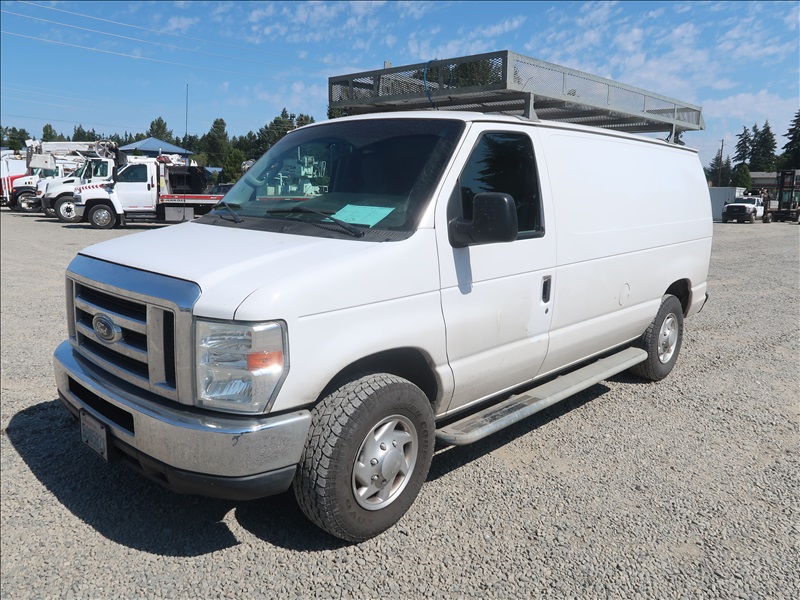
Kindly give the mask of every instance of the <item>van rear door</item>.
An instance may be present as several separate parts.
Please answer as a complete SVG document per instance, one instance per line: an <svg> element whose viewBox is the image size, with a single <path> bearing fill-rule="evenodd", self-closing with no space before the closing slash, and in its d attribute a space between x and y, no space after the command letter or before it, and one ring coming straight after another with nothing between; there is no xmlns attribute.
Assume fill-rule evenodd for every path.
<svg viewBox="0 0 800 600"><path fill-rule="evenodd" d="M544 203L535 157L539 150L533 129L487 123L473 126L445 183L444 192L450 194L446 206L437 206L436 226L441 278L441 298L447 336L448 360L454 375L455 389L448 410L456 409L533 379L537 375L547 353L555 284L556 247L551 207ZM474 195L488 192L510 194L516 203L519 232L516 241L455 248L450 244L447 223L458 216L470 219Z"/></svg>

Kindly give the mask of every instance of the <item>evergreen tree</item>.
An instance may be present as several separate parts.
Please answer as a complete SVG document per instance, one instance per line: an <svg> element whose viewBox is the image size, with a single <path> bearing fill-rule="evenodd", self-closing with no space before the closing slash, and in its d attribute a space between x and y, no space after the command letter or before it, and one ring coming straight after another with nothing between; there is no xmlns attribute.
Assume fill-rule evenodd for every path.
<svg viewBox="0 0 800 600"><path fill-rule="evenodd" d="M746 164L742 163L735 168L732 179L732 187L739 187L744 188L747 190L751 189L752 185L752 181L749 169Z"/></svg>
<svg viewBox="0 0 800 600"><path fill-rule="evenodd" d="M230 147L230 143L226 128L226 124L223 119L219 118L214 121L208 133L203 136L201 145L208 158L211 165L218 166L222 166Z"/></svg>
<svg viewBox="0 0 800 600"><path fill-rule="evenodd" d="M2 127L0 134L0 146L8 147L10 150L20 151L25 148L25 142L33 137L23 128L18 129L15 127Z"/></svg>
<svg viewBox="0 0 800 600"><path fill-rule="evenodd" d="M783 137L789 138L787 142L782 149L786 152L782 155L781 168L786 169L800 169L800 110L798 110L795 115L793 120L787 132Z"/></svg>
<svg viewBox="0 0 800 600"><path fill-rule="evenodd" d="M303 114L297 115L288 113L287 109L283 108L280 115L274 118L273 121L260 128L256 135L257 141L252 152L256 156L260 156L276 143L290 131L298 127L315 122L312 116Z"/></svg>
<svg viewBox="0 0 800 600"><path fill-rule="evenodd" d="M42 142L47 142L56 141L57 137L57 134L52 125L48 123L43 126L42 133L42 139L41 137Z"/></svg>
<svg viewBox="0 0 800 600"><path fill-rule="evenodd" d="M166 122L160 117L152 121L147 133L147 137L152 137L164 141L172 142L174 140L174 136L172 130L168 129Z"/></svg>
<svg viewBox="0 0 800 600"><path fill-rule="evenodd" d="M751 154L752 142L752 138L748 129L743 126L743 131L737 136L738 140L735 148L736 152L733 160L737 165L748 164Z"/></svg>
<svg viewBox="0 0 800 600"><path fill-rule="evenodd" d="M248 158L257 158L261 156L256 154L256 148L258 145L258 138L254 132L250 131L248 133L242 136L231 138L231 146L236 149L240 150Z"/></svg>
<svg viewBox="0 0 800 600"><path fill-rule="evenodd" d="M238 148L232 148L229 151L224 161L219 179L220 182L235 182L242 174L242 163L245 162L246 158L245 154Z"/></svg>
<svg viewBox="0 0 800 600"><path fill-rule="evenodd" d="M776 167L776 157L775 152L777 145L774 135L767 120L761 130L756 130L754 125L754 133L752 143L752 148L749 167L752 172L774 172Z"/></svg>
<svg viewBox="0 0 800 600"><path fill-rule="evenodd" d="M732 162L730 156L728 156L723 164L722 168L721 179L722 183L721 184L722 187L731 187L733 179L733 169Z"/></svg>
<svg viewBox="0 0 800 600"><path fill-rule="evenodd" d="M714 157L707 168L705 170L707 179L713 187L719 187L720 185L722 162L721 152L718 152Z"/></svg>

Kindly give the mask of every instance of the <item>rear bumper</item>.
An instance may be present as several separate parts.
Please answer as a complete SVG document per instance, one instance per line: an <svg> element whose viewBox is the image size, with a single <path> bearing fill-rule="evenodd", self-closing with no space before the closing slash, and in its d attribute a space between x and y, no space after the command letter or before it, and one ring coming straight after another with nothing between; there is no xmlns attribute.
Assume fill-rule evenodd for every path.
<svg viewBox="0 0 800 600"><path fill-rule="evenodd" d="M199 410L144 395L133 386L95 369L74 352L70 342L64 342L55 350L54 367L59 396L68 411L76 416L85 411L104 424L109 432L110 459L123 459L147 477L179 493L188 493L240 500L252 499L280 493L288 489L303 451L311 418L309 411L304 410L277 416L239 417Z"/></svg>

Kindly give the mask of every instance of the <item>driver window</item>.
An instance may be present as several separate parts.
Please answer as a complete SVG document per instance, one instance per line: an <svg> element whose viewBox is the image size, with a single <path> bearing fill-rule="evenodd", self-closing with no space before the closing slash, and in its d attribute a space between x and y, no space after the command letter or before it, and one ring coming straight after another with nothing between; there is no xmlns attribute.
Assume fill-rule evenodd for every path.
<svg viewBox="0 0 800 600"><path fill-rule="evenodd" d="M142 183L147 183L147 165L140 164L138 165L131 165L121 172L118 179L119 182Z"/></svg>
<svg viewBox="0 0 800 600"><path fill-rule="evenodd" d="M531 138L524 134L505 132L491 132L485 134L480 138L459 179L459 186L461 205L464 217L468 219L472 219L473 201L478 193L493 192L509 194L516 202L519 233L518 238L538 237L544 234L544 229L538 181Z"/></svg>

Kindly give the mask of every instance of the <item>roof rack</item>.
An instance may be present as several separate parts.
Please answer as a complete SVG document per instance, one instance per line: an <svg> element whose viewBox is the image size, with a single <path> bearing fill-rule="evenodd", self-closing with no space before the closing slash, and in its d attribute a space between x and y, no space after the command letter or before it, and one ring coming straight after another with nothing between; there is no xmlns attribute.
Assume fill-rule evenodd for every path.
<svg viewBox="0 0 800 600"><path fill-rule="evenodd" d="M329 78L329 104L332 109L343 109L350 115L400 110L464 110L581 124L635 133L652 132L669 132L672 140L678 133L705 129L701 107L569 68L527 57L508 51L489 53L376 70Z"/></svg>

